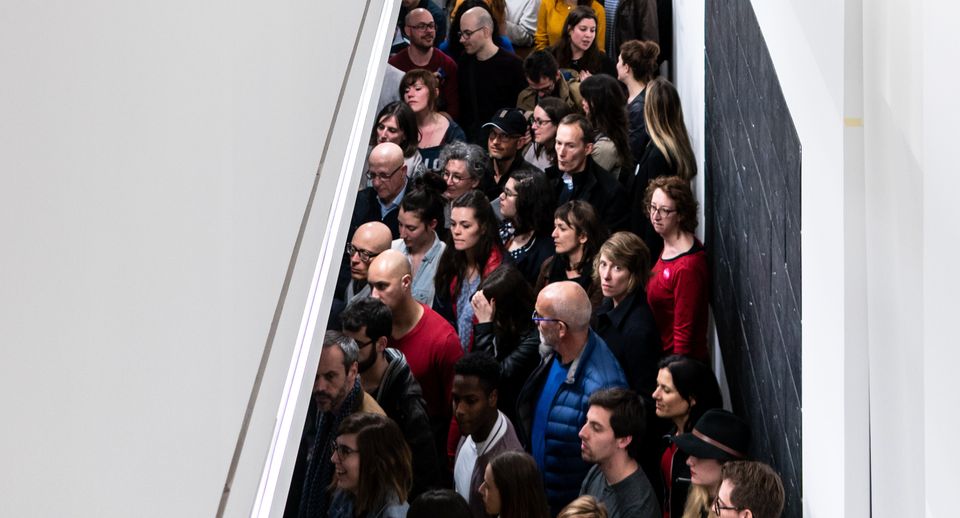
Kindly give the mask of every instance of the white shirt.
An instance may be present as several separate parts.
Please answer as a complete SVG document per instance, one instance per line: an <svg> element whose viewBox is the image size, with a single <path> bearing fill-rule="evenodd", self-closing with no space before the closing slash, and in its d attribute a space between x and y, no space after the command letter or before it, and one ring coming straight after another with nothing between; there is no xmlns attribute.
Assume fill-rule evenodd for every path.
<svg viewBox="0 0 960 518"><path fill-rule="evenodd" d="M476 444L471 436L467 435L456 457L454 473L455 490L469 502L471 487L471 479L478 457L484 454L492 446L504 437L507 430L506 416L498 410L498 417L490 434L485 441Z"/></svg>

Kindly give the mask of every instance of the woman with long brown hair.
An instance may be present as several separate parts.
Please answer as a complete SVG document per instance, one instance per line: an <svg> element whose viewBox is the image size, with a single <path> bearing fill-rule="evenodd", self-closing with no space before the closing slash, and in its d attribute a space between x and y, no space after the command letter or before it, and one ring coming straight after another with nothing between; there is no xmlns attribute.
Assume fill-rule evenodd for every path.
<svg viewBox="0 0 960 518"><path fill-rule="evenodd" d="M604 54L599 45L598 40L603 41L603 33L599 30L603 16L602 7L599 11L594 8L583 6L579 6L571 10L564 23L560 38L551 48L560 68L574 71L581 81L594 74L604 73L616 78L616 69L612 60Z"/></svg>
<svg viewBox="0 0 960 518"><path fill-rule="evenodd" d="M419 134L418 147L423 160L423 170L436 172L440 171L439 158L440 152L445 145L454 141L465 141L466 137L463 131L452 119L437 111L439 95L439 81L432 72L421 69L415 69L406 73L401 81L400 90L401 97L409 106L415 115Z"/></svg>

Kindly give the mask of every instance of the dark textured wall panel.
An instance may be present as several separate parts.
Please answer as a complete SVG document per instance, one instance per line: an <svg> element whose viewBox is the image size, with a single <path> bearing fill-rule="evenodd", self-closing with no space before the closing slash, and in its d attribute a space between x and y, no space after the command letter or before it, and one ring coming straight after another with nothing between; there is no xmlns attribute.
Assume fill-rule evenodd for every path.
<svg viewBox="0 0 960 518"><path fill-rule="evenodd" d="M713 276L713 308L734 410L749 421L755 436L751 455L772 465L782 474L787 494L786 517L801 517L801 435L800 194L801 146L750 0L706 0L706 154L705 159L707 236Z"/></svg>

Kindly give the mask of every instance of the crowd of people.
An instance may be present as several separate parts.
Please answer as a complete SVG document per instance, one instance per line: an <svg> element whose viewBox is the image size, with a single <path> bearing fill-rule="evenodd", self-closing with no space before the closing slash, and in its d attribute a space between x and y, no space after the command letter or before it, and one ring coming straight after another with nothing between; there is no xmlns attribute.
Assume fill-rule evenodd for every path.
<svg viewBox="0 0 960 518"><path fill-rule="evenodd" d="M778 517L785 496L780 478L769 466L750 459L751 430L743 419L724 409L717 379L707 363L708 251L695 235L698 203L689 185L697 171L676 88L659 74L668 40L656 0L463 0L402 0L380 107L373 123L366 171L362 179L284 516L343 518L421 516L532 518L573 517L630 518Z"/></svg>

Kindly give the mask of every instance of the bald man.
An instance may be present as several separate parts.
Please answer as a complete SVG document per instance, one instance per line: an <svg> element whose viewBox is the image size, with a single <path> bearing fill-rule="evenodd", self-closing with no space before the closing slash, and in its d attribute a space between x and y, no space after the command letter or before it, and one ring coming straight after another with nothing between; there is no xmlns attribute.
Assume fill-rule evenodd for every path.
<svg viewBox="0 0 960 518"><path fill-rule="evenodd" d="M351 241L347 246L346 253L349 260L349 266L351 281L347 286L344 299L347 304L358 298L370 296L371 290L367 280L367 276L369 265L374 258L392 246L392 235L390 230L385 224L378 222L369 222L360 225L354 233Z"/></svg>
<svg viewBox="0 0 960 518"><path fill-rule="evenodd" d="M389 307L393 316L393 326L388 346L396 349L404 354L414 376L421 386L441 460L446 459L450 454L448 446L452 413L451 394L455 363L463 354L457 334L449 323L432 309L413 298L411 289L413 278L409 261L400 251L386 250L371 262L368 272L368 281L372 289L371 296L380 300ZM459 432L452 439L459 439Z"/></svg>
<svg viewBox="0 0 960 518"><path fill-rule="evenodd" d="M585 423L591 394L600 389L615 387L628 388L624 373L613 354L604 342L589 326L592 307L588 295L580 285L570 280L548 284L538 295L533 319L540 332L542 347L546 354L521 391L517 401L518 428L543 476L552 515L556 515L568 503L579 496L580 485L590 467L581 457L581 442L578 433Z"/></svg>
<svg viewBox="0 0 960 518"><path fill-rule="evenodd" d="M381 222L389 228L393 239L399 238L398 210L408 185L407 171L402 150L398 145L386 141L374 147L369 156L365 174L372 186L362 190L358 194L351 221L350 234L351 238L358 227L364 223L375 221Z"/></svg>
<svg viewBox="0 0 960 518"><path fill-rule="evenodd" d="M527 87L521 59L511 52L502 49L494 43L493 20L488 11L478 6L466 11L460 19L459 39L465 50L458 62L459 99L461 115L459 122L470 142L485 145L485 136L481 131L481 124L488 122L497 110L514 107L520 92Z"/></svg>

